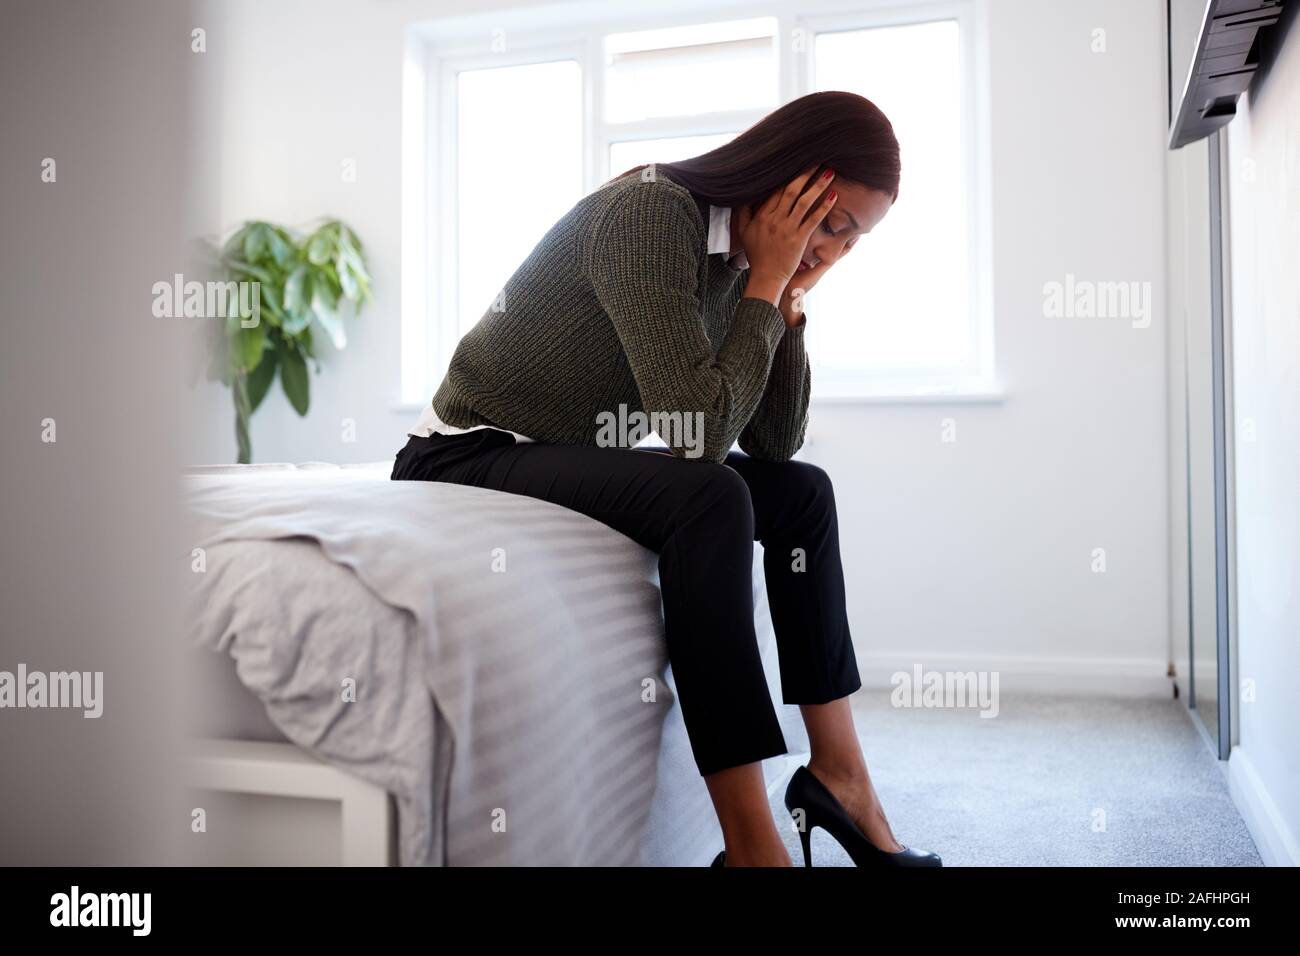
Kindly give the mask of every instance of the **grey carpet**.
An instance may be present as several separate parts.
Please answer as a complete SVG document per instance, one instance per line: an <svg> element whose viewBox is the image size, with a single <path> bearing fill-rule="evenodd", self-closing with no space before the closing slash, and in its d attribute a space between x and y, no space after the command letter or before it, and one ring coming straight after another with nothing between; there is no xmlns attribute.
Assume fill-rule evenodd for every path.
<svg viewBox="0 0 1300 956"><path fill-rule="evenodd" d="M941 854L945 866L1261 866L1260 855L1229 795L1223 771L1179 702L1002 693L998 716L984 719L973 709L893 708L887 690L863 690L854 697L855 720L874 783L898 841ZM811 846L815 866L852 866L852 862L831 835L815 828ZM774 795L773 810L795 865L803 866L802 851L782 800L783 791Z"/></svg>

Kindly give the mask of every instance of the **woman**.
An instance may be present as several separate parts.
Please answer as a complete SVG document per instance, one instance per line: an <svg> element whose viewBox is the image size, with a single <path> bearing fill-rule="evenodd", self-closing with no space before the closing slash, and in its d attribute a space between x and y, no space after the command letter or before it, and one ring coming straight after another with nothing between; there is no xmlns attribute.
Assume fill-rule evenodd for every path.
<svg viewBox="0 0 1300 956"><path fill-rule="evenodd" d="M631 169L583 198L550 229L507 283L496 303L460 341L441 385L394 462L393 479L452 482L536 497L588 514L658 553L669 657L692 749L715 806L726 845L714 865L792 865L768 807L760 761L788 752L764 678L753 625L752 542L761 540L785 703L799 703L809 734L812 760L793 777L785 800L802 832L805 863L810 865L808 837L816 824L835 835L859 865L935 866L940 858L897 842L870 781L847 698L861 686L847 621L833 488L824 469L792 459L806 435L810 382L801 297L885 215L898 195L899 149L889 121L868 99L841 91L804 96L778 109L725 145L689 160ZM645 433L610 435L612 423L624 423L646 415L667 449L631 448Z"/></svg>

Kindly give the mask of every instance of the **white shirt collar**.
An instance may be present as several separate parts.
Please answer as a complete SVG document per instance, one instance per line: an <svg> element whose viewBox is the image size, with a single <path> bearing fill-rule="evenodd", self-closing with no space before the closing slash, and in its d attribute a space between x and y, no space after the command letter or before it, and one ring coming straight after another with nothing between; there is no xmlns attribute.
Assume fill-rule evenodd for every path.
<svg viewBox="0 0 1300 956"><path fill-rule="evenodd" d="M731 211L730 207L720 207L709 204L709 228L707 244L707 250L709 254L721 253L725 255L730 252L730 223ZM750 266L742 249L728 264L737 271L744 270Z"/></svg>

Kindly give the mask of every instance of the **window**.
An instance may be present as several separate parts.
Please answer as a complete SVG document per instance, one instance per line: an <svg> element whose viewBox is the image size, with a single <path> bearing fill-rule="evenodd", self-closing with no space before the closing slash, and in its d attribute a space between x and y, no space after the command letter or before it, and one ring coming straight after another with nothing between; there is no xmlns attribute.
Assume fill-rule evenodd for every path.
<svg viewBox="0 0 1300 956"><path fill-rule="evenodd" d="M467 17L413 30L408 39L403 111L403 401L423 404L436 386L458 339L487 311L507 279L553 222L589 191L632 166L699 155L730 139L781 104L813 90L842 89L860 93L879 105L892 120L904 152L899 204L807 297L814 399L984 392L992 388L992 337L981 229L987 218L975 202L980 176L972 15L968 2L911 5L903 11L819 12L815 3L769 5L762 16L734 19L705 2L672 16L672 6L657 6L654 23L639 19L639 5L605 4L587 20L566 22ZM611 10L629 13L626 19L609 19Z"/></svg>
<svg viewBox="0 0 1300 956"><path fill-rule="evenodd" d="M455 209L456 291L455 329L457 341L478 320L512 273L553 223L565 213L582 194L582 81L579 63L572 59L461 71L456 74L456 164ZM525 143L534 146L521 155Z"/></svg>
<svg viewBox="0 0 1300 956"><path fill-rule="evenodd" d="M609 123L633 123L646 119L689 116L740 109L759 109L766 112L777 106L777 58L773 43L777 25L773 17L752 20L688 25L680 27L613 34L603 37L603 116Z"/></svg>
<svg viewBox="0 0 1300 956"><path fill-rule="evenodd" d="M815 37L813 63L815 88L847 90L869 96L890 118L901 145L904 171L898 202L876 232L862 236L853 254L830 271L808 295L810 357L817 361L823 379L850 380L863 373L887 378L974 368L976 343L970 296L963 146L959 32L954 19L926 23L823 33Z"/></svg>

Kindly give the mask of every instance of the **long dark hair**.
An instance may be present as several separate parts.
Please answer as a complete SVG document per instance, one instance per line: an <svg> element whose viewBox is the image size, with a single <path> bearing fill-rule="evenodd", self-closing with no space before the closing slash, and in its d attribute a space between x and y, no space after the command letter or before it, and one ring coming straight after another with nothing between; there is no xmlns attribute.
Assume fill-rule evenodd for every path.
<svg viewBox="0 0 1300 956"><path fill-rule="evenodd" d="M713 205L732 207L759 202L809 168L834 168L837 179L846 179L897 198L901 167L898 143L888 118L871 101L857 94L841 91L825 91L808 94L781 106L727 143L710 151L682 161L652 164L661 171ZM615 180L645 167L646 163L618 175Z"/></svg>

